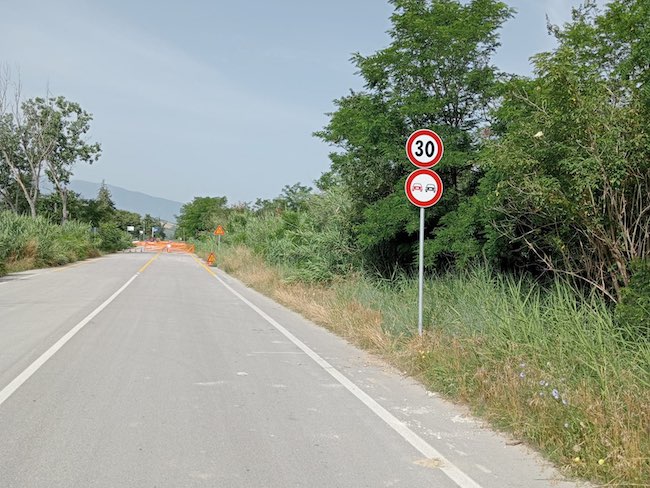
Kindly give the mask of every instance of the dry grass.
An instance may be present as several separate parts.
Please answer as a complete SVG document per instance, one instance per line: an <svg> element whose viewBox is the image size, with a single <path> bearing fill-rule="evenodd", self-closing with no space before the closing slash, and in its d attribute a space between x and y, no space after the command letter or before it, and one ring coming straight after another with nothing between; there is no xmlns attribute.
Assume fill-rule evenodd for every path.
<svg viewBox="0 0 650 488"><path fill-rule="evenodd" d="M393 305L387 295L370 296L366 284L354 284L354 276L325 285L285 281L282 269L266 265L263 260L240 246L223 253L221 267L245 283L356 344L377 354L419 379L428 387L471 406L475 413L541 451L568 474L600 482L610 486L650 486L650 388L639 379L639 375L623 367L613 358L596 358L594 364L603 364L597 375L567 371L554 362L552 346L549 356L534 356L529 345L492 337L485 334L455 334L442 327L426 331L424 337L395 331L394 322L409 325L413 318L404 311L394 311L405 298L398 295Z"/></svg>
<svg viewBox="0 0 650 488"><path fill-rule="evenodd" d="M382 332L382 320L381 313L366 306L352 298L344 299L336 292L334 287L284 280L281 271L277 268L268 267L262 259L243 247L236 247L223 254L222 266L225 271L234 275L243 282L304 316L365 348L377 351L390 350L390 339Z"/></svg>
<svg viewBox="0 0 650 488"><path fill-rule="evenodd" d="M20 272L29 270L37 268L37 263L35 257L29 257L16 260L10 260L6 262L6 272L9 273Z"/></svg>

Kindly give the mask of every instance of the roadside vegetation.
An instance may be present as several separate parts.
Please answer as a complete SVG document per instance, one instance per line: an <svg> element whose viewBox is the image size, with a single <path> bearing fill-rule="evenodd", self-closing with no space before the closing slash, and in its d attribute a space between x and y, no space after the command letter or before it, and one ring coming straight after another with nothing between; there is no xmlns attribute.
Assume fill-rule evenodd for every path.
<svg viewBox="0 0 650 488"><path fill-rule="evenodd" d="M30 217L5 211L0 214L0 261L6 265L5 271L18 271L40 267L61 265L99 255L98 241L92 238L89 225L74 221L69 221L64 224L54 224L43 217Z"/></svg>
<svg viewBox="0 0 650 488"><path fill-rule="evenodd" d="M216 264L268 295L380 355L422 380L428 387L472 406L476 413L543 452L567 473L612 486L650 486L650 125L650 50L650 4L643 0L614 0L602 9L590 1L574 10L572 22L548 28L558 43L554 51L534 55L532 77L507 75L492 64L491 58L499 44L498 29L516 12L497 0L394 0L390 46L370 55L355 54L352 60L366 87L339 99L327 125L315 135L333 146L330 170L316 182L316 190L299 184L285 187L278 198L229 207L224 197L199 197L182 209L178 225L203 255L218 249L212 230L222 224L226 230ZM425 262L425 334L417 336L417 291L416 272L418 212L404 196L404 180L412 168L403 151L408 134L423 126L437 131L445 143L445 155L436 168L446 188L440 203L426 211Z"/></svg>
<svg viewBox="0 0 650 488"><path fill-rule="evenodd" d="M420 379L426 387L471 406L475 413L507 433L540 450L569 476L578 476L617 486L647 486L649 473L650 426L650 345L625 339L626 332L617 326L610 308L598 296L582 297L567 284L559 281L550 287L542 287L526 279L497 274L482 266L466 272L427 278L425 285L425 333L421 339L417 334L417 280L403 276L388 281L362 275L348 275L326 283L295 281L292 267L272 265L245 246L225 246L218 259L219 266L242 281L362 347L381 356L401 370Z"/></svg>
<svg viewBox="0 0 650 488"><path fill-rule="evenodd" d="M62 265L92 257L96 257L105 252L113 252L131 247L132 235L125 231L126 227L120 220L127 219L140 218L139 215L115 209L107 189L102 187L96 200L86 200L84 204L87 212L96 214L93 220L89 220L87 214L80 214L80 220L67 220L62 223L47 217L47 213L33 217L8 210L0 211L0 276L4 274L36 268ZM76 196L72 199L79 208L82 204Z"/></svg>
<svg viewBox="0 0 650 488"><path fill-rule="evenodd" d="M75 165L97 161L101 153L100 144L85 141L93 116L78 105L61 96L23 100L20 91L20 81L12 82L8 68L0 71L0 274L45 266L54 266L130 247L132 238L142 233L148 236L152 227L158 227L158 237L164 237L160 220L147 215L143 218L139 214L116 209L108 190L103 184L95 199L85 199L68 189ZM54 191L45 194L41 188L46 180ZM133 227L132 234L126 233L129 226Z"/></svg>

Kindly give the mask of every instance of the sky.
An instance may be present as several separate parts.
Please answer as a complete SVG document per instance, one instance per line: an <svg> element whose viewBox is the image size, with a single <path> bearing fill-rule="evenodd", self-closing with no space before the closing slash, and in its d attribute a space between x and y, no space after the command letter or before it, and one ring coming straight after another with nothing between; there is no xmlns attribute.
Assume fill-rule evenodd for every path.
<svg viewBox="0 0 650 488"><path fill-rule="evenodd" d="M92 165L76 165L74 178L106 183L182 202L189 202L196 196L226 196L231 204L278 196L284 186L299 182L309 185L329 168L328 154L335 150L311 134L327 125L327 113L335 111L334 100L364 86L349 59L354 52L369 55L389 45L391 5L385 0L250 0L246 2L229 0L146 1L118 0L0 0L0 63L9 67L13 81L20 79L23 99L52 93L77 102L94 117L89 141L101 142L102 158ZM570 20L571 8L581 0L505 0L519 12L501 29L502 46L493 61L502 71L530 75L529 56L555 47L546 30L546 15L554 25Z"/></svg>

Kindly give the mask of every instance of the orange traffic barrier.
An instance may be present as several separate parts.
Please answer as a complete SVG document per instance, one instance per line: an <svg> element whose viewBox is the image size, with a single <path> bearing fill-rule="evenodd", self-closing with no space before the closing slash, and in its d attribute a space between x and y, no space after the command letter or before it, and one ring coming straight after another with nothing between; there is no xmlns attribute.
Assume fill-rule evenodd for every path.
<svg viewBox="0 0 650 488"><path fill-rule="evenodd" d="M185 253L194 253L195 249L194 245L183 242L171 241L138 241L133 243L137 247L141 247L144 251L149 252Z"/></svg>

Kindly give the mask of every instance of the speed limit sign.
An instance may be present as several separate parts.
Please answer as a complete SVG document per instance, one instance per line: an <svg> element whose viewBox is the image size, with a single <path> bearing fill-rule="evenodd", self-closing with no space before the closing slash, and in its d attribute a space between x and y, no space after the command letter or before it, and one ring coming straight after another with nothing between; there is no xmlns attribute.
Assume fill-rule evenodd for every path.
<svg viewBox="0 0 650 488"><path fill-rule="evenodd" d="M440 136L432 130L426 129L421 129L412 133L408 139L406 145L406 150L409 160L416 166L420 168L430 168L440 161L444 152L444 147Z"/></svg>

